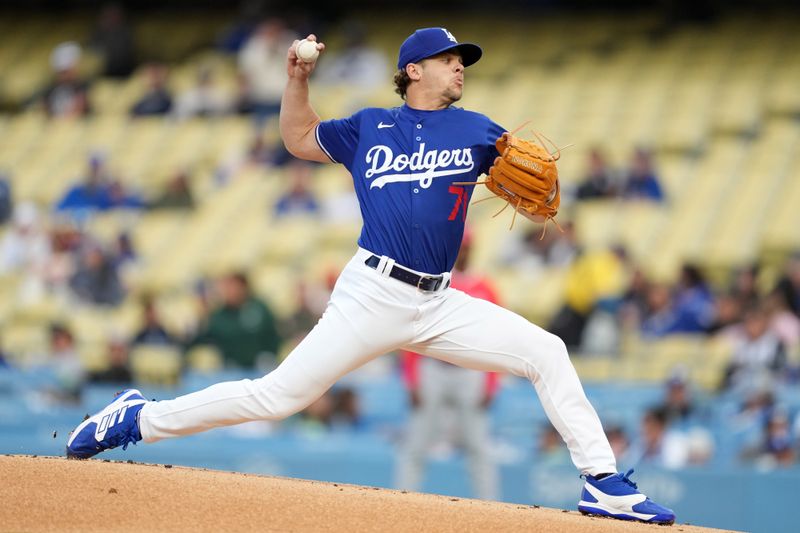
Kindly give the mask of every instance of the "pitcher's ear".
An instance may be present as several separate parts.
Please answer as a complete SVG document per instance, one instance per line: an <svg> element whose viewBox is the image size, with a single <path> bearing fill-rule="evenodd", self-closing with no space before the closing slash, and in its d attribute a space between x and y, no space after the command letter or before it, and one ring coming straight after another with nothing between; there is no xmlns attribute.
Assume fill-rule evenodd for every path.
<svg viewBox="0 0 800 533"><path fill-rule="evenodd" d="M414 63L409 63L406 67L406 72L411 80L419 80L421 76L421 65Z"/></svg>

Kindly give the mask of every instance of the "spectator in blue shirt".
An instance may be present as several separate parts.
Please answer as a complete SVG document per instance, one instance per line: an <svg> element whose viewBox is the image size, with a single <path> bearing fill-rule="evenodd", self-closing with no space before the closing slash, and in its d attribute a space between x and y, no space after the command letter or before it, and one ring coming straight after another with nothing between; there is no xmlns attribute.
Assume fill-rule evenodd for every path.
<svg viewBox="0 0 800 533"><path fill-rule="evenodd" d="M689 333L703 333L711 327L714 319L715 309L713 296L698 268L692 265L684 265L682 269L681 278L675 294L671 295L668 289L662 286L653 286L648 294L648 312L642 323L642 333L648 336L658 337L670 334Z"/></svg>
<svg viewBox="0 0 800 533"><path fill-rule="evenodd" d="M316 216L320 213L320 206L313 193L309 190L308 185L312 170L312 166L307 162L296 160L291 163L288 168L290 175L290 181L289 190L280 197L275 206L275 217L281 217L294 214L301 214Z"/></svg>
<svg viewBox="0 0 800 533"><path fill-rule="evenodd" d="M103 159L100 155L94 154L90 157L88 173L83 182L71 187L57 204L56 211L72 212L76 214L88 211L103 211L109 209L112 204L110 188L107 182Z"/></svg>
<svg viewBox="0 0 800 533"><path fill-rule="evenodd" d="M623 197L629 199L638 199L649 200L659 202L664 200L664 195L653 165L652 155L649 151L639 148L634 151L631 167L625 181L622 193Z"/></svg>

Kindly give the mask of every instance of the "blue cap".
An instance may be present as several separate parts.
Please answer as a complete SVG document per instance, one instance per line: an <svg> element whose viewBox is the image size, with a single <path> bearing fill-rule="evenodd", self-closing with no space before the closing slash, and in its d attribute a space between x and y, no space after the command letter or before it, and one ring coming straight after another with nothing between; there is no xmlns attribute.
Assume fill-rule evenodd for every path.
<svg viewBox="0 0 800 533"><path fill-rule="evenodd" d="M462 57L464 67L468 67L478 61L482 55L482 50L478 45L471 43L459 43L447 29L438 27L436 28L425 28L417 30L403 42L399 50L398 68L403 69L410 63L414 63L448 50L457 49Z"/></svg>

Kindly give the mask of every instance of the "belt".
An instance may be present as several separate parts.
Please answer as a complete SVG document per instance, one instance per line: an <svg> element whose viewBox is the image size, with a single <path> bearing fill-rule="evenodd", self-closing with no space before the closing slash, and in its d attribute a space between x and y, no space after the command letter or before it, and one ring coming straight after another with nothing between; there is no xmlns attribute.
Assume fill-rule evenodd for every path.
<svg viewBox="0 0 800 533"><path fill-rule="evenodd" d="M445 281L445 276L441 275L435 276L421 276L400 266L395 263L389 273L389 276L424 291L436 291L442 288L449 286L449 280ZM380 256L372 255L365 261L365 265L376 270L381 260Z"/></svg>

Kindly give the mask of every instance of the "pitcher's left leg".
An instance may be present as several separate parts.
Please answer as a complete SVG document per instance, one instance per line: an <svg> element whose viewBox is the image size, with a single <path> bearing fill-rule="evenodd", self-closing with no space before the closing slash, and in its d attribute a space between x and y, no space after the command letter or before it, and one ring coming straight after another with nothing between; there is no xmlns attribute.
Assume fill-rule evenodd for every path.
<svg viewBox="0 0 800 533"><path fill-rule="evenodd" d="M565 344L560 339L512 312L487 301L473 298L459 291L448 290L441 296L425 304L416 343L412 348L426 354L464 367L487 371L507 372L526 378L532 382L548 417L566 443L574 463L582 473L594 475L616 471L616 462L598 416L586 397L579 379L569 358Z"/></svg>
<svg viewBox="0 0 800 533"><path fill-rule="evenodd" d="M417 333L416 342L410 349L469 368L492 371L503 371L527 378L532 382L548 417L566 442L573 461L586 479L578 507L582 513L607 516L619 519L670 524L676 519L673 511L654 502L640 492L628 476L633 472L616 473L616 462L597 414L587 399L561 339L532 324L517 314L483 300L478 300L458 291L449 290L426 303L422 308L422 317L416 324Z"/></svg>

